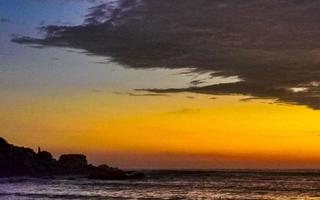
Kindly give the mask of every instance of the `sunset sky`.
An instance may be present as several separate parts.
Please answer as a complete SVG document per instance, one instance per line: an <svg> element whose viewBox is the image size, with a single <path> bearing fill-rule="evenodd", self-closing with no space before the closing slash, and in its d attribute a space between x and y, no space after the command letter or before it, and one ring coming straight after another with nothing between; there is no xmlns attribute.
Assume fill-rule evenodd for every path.
<svg viewBox="0 0 320 200"><path fill-rule="evenodd" d="M0 136L5 138L11 143L36 149L39 145L57 156L63 153L85 153L91 163L102 163L125 168L320 168L320 163L320 22L320 3L310 0L303 3L287 0L253 1L199 0L196 6L192 0L181 1L129 0L110 1L103 0L0 0Z"/></svg>

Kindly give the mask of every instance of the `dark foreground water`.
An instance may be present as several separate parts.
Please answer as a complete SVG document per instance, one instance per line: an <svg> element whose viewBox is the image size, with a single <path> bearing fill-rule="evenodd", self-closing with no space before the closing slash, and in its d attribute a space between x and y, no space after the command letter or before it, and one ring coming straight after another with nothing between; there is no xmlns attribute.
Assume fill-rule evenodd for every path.
<svg viewBox="0 0 320 200"><path fill-rule="evenodd" d="M314 171L254 171L249 171L148 171L146 179L134 181L101 181L82 179L80 178L72 180L65 177L60 177L53 179L12 178L10 179L0 179L0 199L95 199L188 199L192 200L203 199L238 199L246 200L279 199L283 200L290 199L320 199L320 172Z"/></svg>

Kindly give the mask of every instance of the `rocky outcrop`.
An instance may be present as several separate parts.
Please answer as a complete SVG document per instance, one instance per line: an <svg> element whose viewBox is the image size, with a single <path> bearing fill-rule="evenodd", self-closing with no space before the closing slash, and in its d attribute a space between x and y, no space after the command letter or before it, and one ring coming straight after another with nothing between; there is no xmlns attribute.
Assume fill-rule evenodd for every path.
<svg viewBox="0 0 320 200"><path fill-rule="evenodd" d="M139 179L144 177L144 173L125 171L121 170L117 168L113 168L106 165L101 165L97 167L91 167L89 170L88 178L93 179L108 180L112 180L116 179L121 180L128 179L129 176L132 179Z"/></svg>
<svg viewBox="0 0 320 200"><path fill-rule="evenodd" d="M142 173L124 171L117 168L113 168L106 165L102 165L97 167L89 164L88 163L85 155L79 154L68 154L60 156L59 160L54 159L50 152L39 150L36 154L31 148L18 147L8 143L4 138L0 138L0 177L25 176L44 176L67 175L78 175L92 179L113 180L119 180L140 178L144 177Z"/></svg>
<svg viewBox="0 0 320 200"><path fill-rule="evenodd" d="M88 163L85 155L79 154L69 154L65 155L61 155L58 161L60 166L64 171L64 173L82 174L86 172L88 169Z"/></svg>
<svg viewBox="0 0 320 200"><path fill-rule="evenodd" d="M28 174L33 174L34 172L36 160L36 155L32 149L20 147L16 147L7 143L3 138L0 138L0 176L20 176Z"/></svg>

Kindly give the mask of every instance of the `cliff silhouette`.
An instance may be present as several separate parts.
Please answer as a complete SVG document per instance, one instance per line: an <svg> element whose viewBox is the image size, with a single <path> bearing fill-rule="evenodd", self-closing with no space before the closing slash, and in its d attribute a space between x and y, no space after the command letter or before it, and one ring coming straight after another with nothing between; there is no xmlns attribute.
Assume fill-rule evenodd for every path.
<svg viewBox="0 0 320 200"><path fill-rule="evenodd" d="M95 166L90 164L89 165L85 155L79 154L69 154L61 155L57 161L50 152L43 151L39 148L37 153L30 148L20 147L10 144L3 138L0 137L0 177L29 176L36 177L51 176L76 175L92 179L111 180L121 180L142 178L145 174L129 171L125 171L105 165Z"/></svg>

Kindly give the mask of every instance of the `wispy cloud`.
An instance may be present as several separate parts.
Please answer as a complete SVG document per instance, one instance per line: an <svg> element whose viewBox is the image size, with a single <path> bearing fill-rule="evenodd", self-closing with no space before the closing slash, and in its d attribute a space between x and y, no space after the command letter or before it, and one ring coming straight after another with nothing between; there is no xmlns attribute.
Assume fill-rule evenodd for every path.
<svg viewBox="0 0 320 200"><path fill-rule="evenodd" d="M174 115L187 114L196 113L200 111L199 109L183 108L176 110L165 113L165 114Z"/></svg>
<svg viewBox="0 0 320 200"><path fill-rule="evenodd" d="M140 93L124 92L114 92L114 94L121 95L126 95L136 97L152 96L168 96L170 95L158 93Z"/></svg>
<svg viewBox="0 0 320 200"><path fill-rule="evenodd" d="M0 23L12 23L12 21L8 18L4 17L0 17Z"/></svg>

